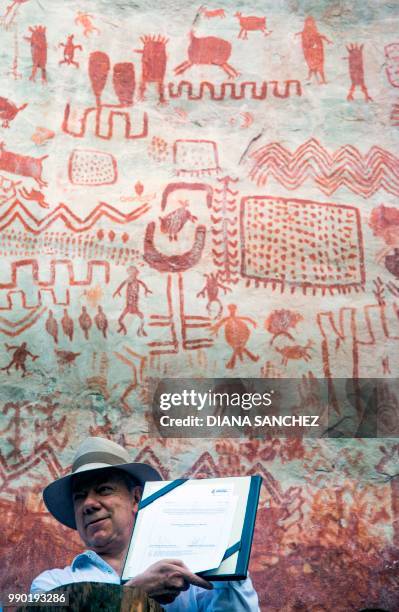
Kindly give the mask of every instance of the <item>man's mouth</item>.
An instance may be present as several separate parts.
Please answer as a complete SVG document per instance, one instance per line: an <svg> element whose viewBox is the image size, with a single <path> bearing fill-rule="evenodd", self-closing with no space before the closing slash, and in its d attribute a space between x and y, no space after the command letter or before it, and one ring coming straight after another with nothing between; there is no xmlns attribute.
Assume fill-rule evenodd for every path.
<svg viewBox="0 0 399 612"><path fill-rule="evenodd" d="M93 525L97 524L109 518L108 515L107 517L103 517L97 518L92 520L86 524L86 528Z"/></svg>

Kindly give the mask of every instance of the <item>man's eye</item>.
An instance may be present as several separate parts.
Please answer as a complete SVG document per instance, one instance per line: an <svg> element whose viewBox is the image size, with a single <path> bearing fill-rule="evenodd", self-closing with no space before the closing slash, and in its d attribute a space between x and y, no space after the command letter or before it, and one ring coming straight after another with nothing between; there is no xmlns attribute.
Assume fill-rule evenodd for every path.
<svg viewBox="0 0 399 612"><path fill-rule="evenodd" d="M73 496L73 501L77 501L81 499L83 499L84 495L83 493L74 493Z"/></svg>
<svg viewBox="0 0 399 612"><path fill-rule="evenodd" d="M106 494L113 491L112 487L108 485L102 485L102 486L98 488L99 493L104 493Z"/></svg>

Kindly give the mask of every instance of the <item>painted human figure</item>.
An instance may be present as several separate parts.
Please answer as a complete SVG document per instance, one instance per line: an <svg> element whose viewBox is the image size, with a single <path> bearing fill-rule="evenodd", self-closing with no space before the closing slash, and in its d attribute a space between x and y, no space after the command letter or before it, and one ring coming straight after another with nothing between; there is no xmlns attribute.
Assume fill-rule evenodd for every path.
<svg viewBox="0 0 399 612"><path fill-rule="evenodd" d="M100 30L94 26L92 22L93 16L89 14L78 11L75 20L74 20L76 25L81 25L83 28L83 33L86 38L91 34L95 32L98 34L100 33Z"/></svg>
<svg viewBox="0 0 399 612"><path fill-rule="evenodd" d="M27 374L25 364L26 360L28 356L32 358L32 361L34 361L40 356L34 355L26 348L27 344L28 343L24 342L19 346L11 346L7 344L5 345L8 352L9 351L13 350L14 352L12 359L8 365L0 369L7 371L7 374L9 374L10 367L15 366L16 371L20 369L23 371L22 378Z"/></svg>
<svg viewBox="0 0 399 612"><path fill-rule="evenodd" d="M30 80L35 81L37 71L40 70L41 74L42 82L47 82L46 70L47 58L47 50L46 27L40 25L28 28L31 33L29 37L23 37L31 44L32 70Z"/></svg>
<svg viewBox="0 0 399 612"><path fill-rule="evenodd" d="M228 304L229 316L225 317L213 326L211 330L213 334L217 335L219 329L223 326L225 326L225 337L227 342L233 350L232 358L226 363L226 368L232 369L235 365L237 357L242 361L245 353L251 360L255 362L259 360L259 356L252 354L246 347L246 345L250 336L250 330L246 322L251 323L256 329L257 325L256 322L252 319L248 317L241 317L236 315L237 307L235 304Z"/></svg>
<svg viewBox="0 0 399 612"><path fill-rule="evenodd" d="M112 297L120 296L123 288L126 284L126 304L124 309L118 320L119 325L118 332L119 333L123 332L126 336L127 332L127 329L124 323L125 317L129 314L137 315L141 319L141 323L137 331L137 336L146 336L147 334L144 328L144 316L139 307L139 300L140 286L144 287L145 295L146 296L152 293L152 292L143 281L139 280L139 270L134 266L130 266L128 269L128 278L122 282L114 293Z"/></svg>
<svg viewBox="0 0 399 612"><path fill-rule="evenodd" d="M202 290L197 293L197 297L205 297L206 295L208 301L206 306L208 314L211 315L212 304L215 303L217 304L218 308L215 318L219 318L222 314L223 307L219 297L219 289L223 290L225 294L232 289L228 287L224 286L219 280L219 273L212 273L208 274L204 274L205 280L205 284Z"/></svg>
<svg viewBox="0 0 399 612"><path fill-rule="evenodd" d="M320 76L321 78L321 83L325 85L326 81L324 71L324 48L323 41L332 44L332 41L327 38L326 36L319 33L316 23L313 17L309 16L305 20L303 31L297 33L296 36L301 35L303 52L305 60L308 66L308 79L310 80L312 75L315 75L317 80L320 82Z"/></svg>
<svg viewBox="0 0 399 612"><path fill-rule="evenodd" d="M79 68L79 64L74 58L76 49L82 50L81 44L75 45L73 41L74 35L73 35L68 35L66 43L60 43L59 46L64 48L63 54L64 56L63 60L59 61L59 66L65 63L68 65L73 65L77 68Z"/></svg>
<svg viewBox="0 0 399 612"><path fill-rule="evenodd" d="M369 95L364 76L363 45L351 44L346 47L349 54L347 58L349 65L349 71L351 82L351 86L347 96L347 101L352 101L354 98L354 92L357 87L359 87L363 93L366 102L373 100Z"/></svg>

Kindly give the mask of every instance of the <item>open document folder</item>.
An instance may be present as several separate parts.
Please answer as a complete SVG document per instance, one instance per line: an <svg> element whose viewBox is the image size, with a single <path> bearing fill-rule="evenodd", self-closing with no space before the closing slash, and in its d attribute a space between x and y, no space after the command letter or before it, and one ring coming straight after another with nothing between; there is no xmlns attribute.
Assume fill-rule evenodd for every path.
<svg viewBox="0 0 399 612"><path fill-rule="evenodd" d="M240 580L246 578L261 484L262 480L259 476L206 479L146 482L139 508L122 576L122 582L143 572L152 564L162 559L180 559L194 573L199 573L209 580Z"/></svg>

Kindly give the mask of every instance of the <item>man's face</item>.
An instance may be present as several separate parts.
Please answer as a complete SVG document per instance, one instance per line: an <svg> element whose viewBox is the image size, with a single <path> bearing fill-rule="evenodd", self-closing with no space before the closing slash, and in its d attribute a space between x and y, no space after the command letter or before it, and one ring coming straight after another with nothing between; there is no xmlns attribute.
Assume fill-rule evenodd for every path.
<svg viewBox="0 0 399 612"><path fill-rule="evenodd" d="M116 471L105 470L75 477L72 486L72 491L76 524L79 534L85 545L96 552L104 554L116 552L125 549L128 545L136 516L140 487L130 492L124 480Z"/></svg>

